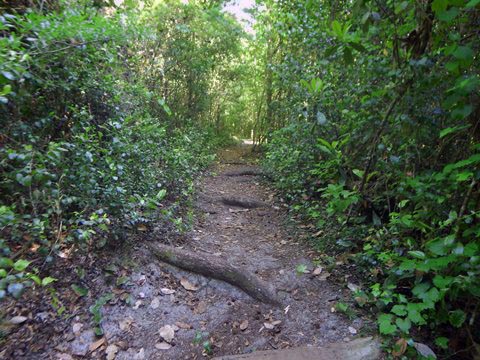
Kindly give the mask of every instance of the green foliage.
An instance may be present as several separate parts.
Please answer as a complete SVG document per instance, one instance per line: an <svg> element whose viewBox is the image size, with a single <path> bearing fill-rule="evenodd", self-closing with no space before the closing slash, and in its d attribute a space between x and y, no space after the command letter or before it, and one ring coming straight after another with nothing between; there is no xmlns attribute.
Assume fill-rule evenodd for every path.
<svg viewBox="0 0 480 360"><path fill-rule="evenodd" d="M446 350L446 337L456 337L457 349L447 349L454 352L479 343L480 323L475 315L480 296L479 236L480 224L478 107L479 71L477 54L480 47L477 34L478 2L448 1L418 2L381 2L327 3L318 1L288 2L266 1L266 8L257 27L257 36L266 42L262 51L266 54L264 93L257 106L264 109L258 121L257 138L266 140L265 169L294 210L299 212L327 235L318 240L322 249L331 250L344 243L356 254L354 258L364 269L366 286L371 286L362 301L379 313L378 319L379 331L384 335L409 338L413 329L425 328L438 335L437 351ZM476 334L468 339L454 334Z"/></svg>
<svg viewBox="0 0 480 360"><path fill-rule="evenodd" d="M103 330L101 326L102 318L102 307L109 302L109 301L113 299L113 294L106 294L97 299L95 303L89 308L90 312L93 316L93 321L95 326L94 330L96 335L99 336L103 335Z"/></svg>
<svg viewBox="0 0 480 360"><path fill-rule="evenodd" d="M188 202L196 175L214 159L213 150L227 139L221 121L229 107L221 105L219 93L229 88L236 76L230 76L230 60L238 54L243 33L239 25L216 7L206 9L196 4L185 4L177 1L142 7L135 0L103 10L83 1L76 4L58 5L51 11L34 7L0 16L0 117L0 257L0 297L10 294L17 298L27 286L50 284L49 277L41 280L35 272L25 273L32 259L38 257L50 264L64 247L76 246L86 251L104 246L110 241L121 241L124 231L155 220L173 222L184 228L185 223L180 214L180 206ZM15 253L23 254L24 259L13 261ZM78 287L75 292L81 296L84 292Z"/></svg>

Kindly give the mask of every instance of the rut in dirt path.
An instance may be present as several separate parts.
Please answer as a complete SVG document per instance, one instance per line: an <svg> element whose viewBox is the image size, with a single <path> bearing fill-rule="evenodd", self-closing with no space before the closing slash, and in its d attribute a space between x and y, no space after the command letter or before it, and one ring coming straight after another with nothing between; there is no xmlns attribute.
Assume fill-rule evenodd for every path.
<svg viewBox="0 0 480 360"><path fill-rule="evenodd" d="M333 342L348 341L353 338L352 327L360 331L361 323L352 323L342 315L330 312L334 303L343 297L343 290L328 282L323 273L312 273L316 267L312 262L315 252L299 240L285 224L287 219L287 208L277 201L272 191L262 184L261 171L257 166L243 163L241 157L251 151L251 147L241 146L224 151L221 160L212 173L201 181L195 206L198 210L197 219L184 244L167 255L188 254L211 265L210 270L202 272L173 261L167 261L190 271L158 261L148 248L141 246L130 255L140 264L132 276L135 286L130 292L138 301L134 307L119 305L106 307L103 321L109 343L123 343L115 359L188 359L246 353L258 350L280 349L308 345L318 346ZM212 271L222 271L222 266L250 275L273 296L279 301L274 304L257 297L234 281L228 281L228 274L212 274ZM298 274L296 268L302 264L310 273ZM156 246L165 247L159 240Z"/></svg>

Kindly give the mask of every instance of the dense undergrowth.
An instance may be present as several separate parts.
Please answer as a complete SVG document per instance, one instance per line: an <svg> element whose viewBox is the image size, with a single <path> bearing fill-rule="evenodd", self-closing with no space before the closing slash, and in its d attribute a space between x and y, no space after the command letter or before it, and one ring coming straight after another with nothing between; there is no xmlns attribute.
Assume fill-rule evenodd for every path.
<svg viewBox="0 0 480 360"><path fill-rule="evenodd" d="M356 1L353 5L348 2L269 2L260 30L267 43L265 106L257 128L266 129L256 137L267 140L265 166L275 180L276 185L292 203L292 207L308 218L324 234L316 240L321 247L334 253L347 252L363 274L363 288L354 295L359 305L377 312L380 333L391 337L396 343L390 352L397 356L420 356L414 348L414 340L425 338L436 352L467 359L478 353L480 326L478 313L480 301L480 214L479 72L478 53L480 45L478 1L435 0L431 1Z"/></svg>
<svg viewBox="0 0 480 360"><path fill-rule="evenodd" d="M355 294L357 305L376 313L380 332L390 340L389 354L398 357L420 357L414 342L423 339L436 353L459 358L478 356L480 339L480 187L479 98L480 2L476 0L374 1L266 0L252 13L257 16L256 35L247 37L238 22L222 11L223 1L142 1L54 0L34 2L18 0L2 6L0 25L0 298L19 298L29 286L54 286L55 279L39 271L38 263L54 264L57 257L76 250L91 251L108 243L120 244L128 231L141 228L158 219L180 226L186 221L177 210L191 194L195 177L213 158L214 149L226 143L229 133L254 139L266 146L265 167L284 197L317 228L317 246L332 255L344 253L357 267L364 284Z"/></svg>
<svg viewBox="0 0 480 360"><path fill-rule="evenodd" d="M91 251L105 245L108 241L120 243L129 231L159 219L181 226L184 221L175 209L191 195L194 177L214 159L214 150L228 139L221 127L224 110L219 104L218 90L224 90L236 76L228 61L237 55L242 31L237 23L218 9L172 1L155 5L133 2L104 3L85 1L77 2L49 1L37 6L23 7L21 1L3 9L0 19L0 232L0 297L20 297L26 288L37 285L52 286L53 279L38 271L38 264L55 262L57 256L79 249Z"/></svg>

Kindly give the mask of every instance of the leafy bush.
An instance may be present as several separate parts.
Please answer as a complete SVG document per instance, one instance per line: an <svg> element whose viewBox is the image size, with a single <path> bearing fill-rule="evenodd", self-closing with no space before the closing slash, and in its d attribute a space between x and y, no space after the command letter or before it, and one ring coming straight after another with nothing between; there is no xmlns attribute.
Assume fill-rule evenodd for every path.
<svg viewBox="0 0 480 360"><path fill-rule="evenodd" d="M330 238L356 252L355 260L365 268L368 304L378 315L379 330L383 334L402 338L413 347L413 338L423 331L432 331L437 339L430 345L453 353L478 346L480 323L476 315L480 301L479 250L479 187L478 88L480 83L477 53L480 46L475 28L478 21L478 1L388 2L356 1L354 8L348 3L327 4L312 1L292 4L269 2L259 27L259 38L265 40L264 53L268 55L265 65L265 95L259 100L265 104L258 120L264 133L258 139L266 138L266 158L264 165L277 186L293 204L293 209L300 211L327 234L320 242Z"/></svg>
<svg viewBox="0 0 480 360"><path fill-rule="evenodd" d="M31 264L25 258L43 257L50 263L63 248L73 246L87 249L104 246L108 239L121 239L125 230L160 217L173 222L178 206L190 196L195 175L213 160L213 151L224 134L206 119L206 114L217 108L215 91L209 89L221 66L220 58L228 59L237 51L241 32L235 22L215 9L204 9L194 4L182 4L176 0L170 7L160 6L140 10L139 4L131 1L116 7L100 8L83 1L76 4L60 5L46 9L32 7L0 15L0 122L2 126L0 137L0 256L0 299L7 294L17 297L26 285L43 284L34 268L27 274L22 264ZM153 23L161 24L161 18L183 19L182 12L191 14L184 27L167 36L166 29L146 26ZM205 41L210 43L215 38L227 37L229 42L212 42L207 53L185 34L200 27L209 33ZM179 69L203 78L197 83L178 78ZM195 56L199 64L184 64L182 59ZM163 48L165 37L172 41ZM150 80L157 78L162 86ZM228 86L228 79L221 83ZM183 112L188 108L195 112ZM152 52L153 47L161 52Z"/></svg>

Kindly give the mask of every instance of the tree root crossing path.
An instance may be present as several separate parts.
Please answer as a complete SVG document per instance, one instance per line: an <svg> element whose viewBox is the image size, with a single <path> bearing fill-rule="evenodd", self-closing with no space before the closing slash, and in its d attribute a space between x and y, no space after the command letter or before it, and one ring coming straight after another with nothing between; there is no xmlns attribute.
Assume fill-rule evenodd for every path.
<svg viewBox="0 0 480 360"><path fill-rule="evenodd" d="M243 145L224 150L217 165L200 182L195 204L197 214L194 226L184 237L179 248L178 242L169 242L159 236L152 236L146 244L135 246L129 256L138 264L130 277L133 285L130 291L135 306L118 303L104 306L102 322L108 344L114 344L115 359L195 359L216 357L228 359L377 359L378 345L375 340L360 337L360 328L344 315L332 310L334 304L346 294L345 286L338 286L330 282L321 266L314 261L316 253L299 237L301 229L288 224L287 209L263 183L260 168L245 161L251 151L251 147ZM82 335L73 340L72 346L81 347ZM84 344L89 343L88 334L83 334Z"/></svg>

